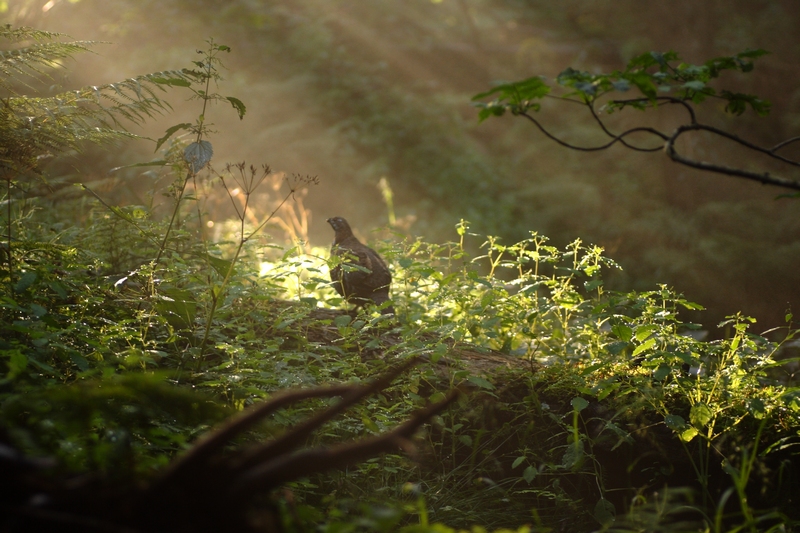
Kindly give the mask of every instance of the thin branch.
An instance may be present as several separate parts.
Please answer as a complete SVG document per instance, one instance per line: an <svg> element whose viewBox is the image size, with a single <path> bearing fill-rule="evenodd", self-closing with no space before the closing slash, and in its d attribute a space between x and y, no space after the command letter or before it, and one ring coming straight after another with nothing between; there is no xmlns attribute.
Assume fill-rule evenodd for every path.
<svg viewBox="0 0 800 533"><path fill-rule="evenodd" d="M674 137L688 131L696 130L697 131L707 131L719 135L744 146L750 149L764 154L783 162L793 166L800 167L800 162L778 155L774 153L775 149L770 149L759 146L741 138L735 135L711 126L700 124L693 124L679 127L673 135Z"/></svg>
<svg viewBox="0 0 800 533"><path fill-rule="evenodd" d="M800 141L800 136L798 136L786 140L776 145L768 151L771 153L773 153L779 149L784 147L795 142Z"/></svg>
<svg viewBox="0 0 800 533"><path fill-rule="evenodd" d="M604 150L620 141L627 135L638 132L644 132L652 134L660 138L666 142L670 137L663 133L653 128L647 127L641 127L633 128L613 137L611 141L603 145L592 147L584 147L573 145L562 140L549 132L533 117L523 112L518 115L525 117L536 125L548 138L565 147L576 150L588 152ZM642 151L651 151L660 150L660 147L654 150L648 149Z"/></svg>
<svg viewBox="0 0 800 533"><path fill-rule="evenodd" d="M592 103L586 104L589 108L591 114L603 131L610 137L617 138L606 126L597 114ZM636 151L645 152L653 152L662 150L664 146L659 146L651 148L643 148L635 146L629 143L622 138L617 139L626 147Z"/></svg>
<svg viewBox="0 0 800 533"><path fill-rule="evenodd" d="M791 164L800 166L795 162L778 156L765 149L752 144L726 132L712 127L697 124L678 127L665 145L665 151L672 160L690 167L702 170L734 176L756 181L768 185L772 185L800 191L800 181L773 176L768 172L761 173L689 159L677 153L675 146L675 142L680 135L689 131L707 131L718 134L752 149L766 154Z"/></svg>
<svg viewBox="0 0 800 533"><path fill-rule="evenodd" d="M523 111L516 114L527 118L547 137L562 146L575 150L589 152L604 150L618 142L635 151L652 152L664 149L670 159L692 168L744 178L762 183L800 191L800 181L774 176L767 172L760 173L737 168L690 159L678 153L675 146L677 138L687 132L696 131L704 131L718 135L749 149L795 167L800 167L800 162L777 154L778 150L790 144L800 141L800 136L788 139L770 148L764 148L726 131L707 125L698 123L692 106L684 100L667 96L655 98L663 102L681 105L687 110L691 123L680 126L669 136L653 128L647 127L636 127L616 135L609 130L597 114L592 103L586 103L592 116L605 134L612 138L609 142L600 146L588 147L574 145L563 140L551 133L534 117ZM634 132L647 132L665 141L663 147L643 148L633 145L624 138ZM611 103L624 105L640 102L651 102L649 98L636 98L627 100L615 100Z"/></svg>

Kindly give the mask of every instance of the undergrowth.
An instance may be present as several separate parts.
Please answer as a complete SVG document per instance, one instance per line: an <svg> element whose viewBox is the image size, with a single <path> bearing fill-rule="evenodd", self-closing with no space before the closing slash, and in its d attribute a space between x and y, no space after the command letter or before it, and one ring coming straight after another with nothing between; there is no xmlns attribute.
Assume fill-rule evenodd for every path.
<svg viewBox="0 0 800 533"><path fill-rule="evenodd" d="M46 196L26 196L24 186L7 193L5 260L0 275L0 416L9 440L29 454L56 457L63 472L94 472L136 480L151 478L209 428L231 414L289 387L365 381L396 360L421 354L427 361L311 437L309 447L385 432L456 385L472 391L425 429L412 456L388 455L367 459L357 467L291 483L276 499L288 530L450 531L449 527L554 531L787 531L797 527L799 394L797 383L797 330L788 311L785 327L758 335L751 332L755 320L740 314L730 317L707 341L698 326L682 321L680 311L702 309L664 285L645 292L612 293L603 288L603 271L621 268L600 249L577 240L560 249L536 232L511 246L471 232L466 220L457 225L455 241L438 244L387 230L374 245L392 267L395 317L348 309L330 285L327 249L312 247L307 238L309 216L301 201L316 178L272 174L268 166L229 165L219 172L210 167L203 110L196 123L171 128L164 139L162 172L172 178L165 195L169 205L111 206L95 193L74 203L52 204ZM241 446L285 431L330 401L320 399L283 409L242 439ZM214 58L227 48L210 42L196 78L217 81ZM228 202L234 207L229 220L212 220L204 206ZM166 139L181 129L190 129L191 138ZM194 91L204 105L216 94ZM471 243L480 244L481 256L470 255Z"/></svg>

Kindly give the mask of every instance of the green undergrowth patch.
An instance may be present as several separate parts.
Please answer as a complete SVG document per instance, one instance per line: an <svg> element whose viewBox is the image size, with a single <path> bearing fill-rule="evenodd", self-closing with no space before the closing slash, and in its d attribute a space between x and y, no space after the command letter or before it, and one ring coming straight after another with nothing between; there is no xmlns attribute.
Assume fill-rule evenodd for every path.
<svg viewBox="0 0 800 533"><path fill-rule="evenodd" d="M396 317L346 309L330 288L323 251L245 246L224 289L217 245L186 243L156 266L147 263L112 272L108 242L94 249L76 233L65 232L45 243L28 234L15 248L17 271L7 281L2 301L2 418L12 440L31 454L53 456L69 471L98 471L117 476L151 476L223 418L286 388L368 380L396 361L417 355L424 360L387 389L319 430L307 446L323 446L385 432L456 385L469 392L420 434L415 454L366 458L360 466L292 483L292 517L335 529L356 523L377 531L427 522L465 529L473 526L573 530L614 529L643 520L684 521L722 531L747 523L758 530L798 519L788 496L798 489L796 448L800 397L793 369L791 315L786 328L763 335L752 334L753 320L739 314L720 325L719 339L705 341L695 325L681 322L679 310L700 308L664 286L645 292L619 294L603 290L602 271L618 267L597 248L576 241L564 249L553 248L541 234L510 246L475 234L462 222L455 243L435 244L397 236L376 245L393 267ZM243 446L280 433L326 405L329 400L313 400L281 411L240 440ZM470 257L465 240L482 240L482 256ZM148 242L126 236L126 249L147 251Z"/></svg>
<svg viewBox="0 0 800 533"><path fill-rule="evenodd" d="M213 153L204 112L210 99L229 103L241 118L247 109L240 100L215 94L220 56L231 48L209 41L194 69L142 77L140 85L189 88L202 109L195 123L175 124L161 140L160 182L147 197L165 196L166 203L116 207L85 185L72 200L37 193L30 168L45 149L57 152L78 145L80 135L52 143L50 118L28 122L33 131L6 170L0 258L0 445L54 460L53 476L88 474L139 484L150 480L208 431L234 414L290 388L368 382L399 362L415 356L420 362L381 391L319 428L304 445L323 448L384 433L457 387L464 393L404 447L405 453L368 457L354 467L295 480L273 495L286 531L520 531L789 531L798 525L800 396L797 333L790 310L784 326L757 335L754 319L736 313L710 332L682 319L682 312L703 310L665 285L638 292L607 291L603 276L620 267L599 247L577 240L558 248L537 231L515 244L472 232L466 220L457 224L453 242L437 243L391 231L373 245L391 265L394 315L382 315L372 308L353 310L330 287L328 252L297 239L309 222L301 198L316 177L274 178L268 166L227 165L223 171L207 167ZM42 116L60 118L75 135L103 124L109 136L123 135L102 119L111 112L152 111L155 94L132 91L124 101L86 100L86 117L76 121L79 103L38 101ZM241 447L280 435L337 400L316 398L284 407L234 442ZM214 203L231 205L229 221L210 220L204 207ZM14 94L5 112L24 114L29 98ZM24 30L22 36L51 39L56 36Z"/></svg>

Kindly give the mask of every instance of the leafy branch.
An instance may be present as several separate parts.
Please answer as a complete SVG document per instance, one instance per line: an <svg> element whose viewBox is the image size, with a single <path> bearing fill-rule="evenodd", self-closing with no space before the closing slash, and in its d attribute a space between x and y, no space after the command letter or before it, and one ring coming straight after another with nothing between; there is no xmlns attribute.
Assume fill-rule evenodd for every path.
<svg viewBox="0 0 800 533"><path fill-rule="evenodd" d="M765 184L800 191L800 180L716 163L711 163L690 158L676 150L676 141L689 132L706 132L733 142L746 149L757 152L791 167L800 168L800 161L781 155L779 151L800 140L800 136L789 138L771 147L763 147L731 133L698 121L695 106L710 98L725 102L725 112L740 116L749 108L760 116L768 115L771 107L769 102L754 95L713 88L710 83L725 71L751 72L754 65L753 61L768 53L758 48L730 56L714 58L701 65L683 63L676 52L643 54L631 60L624 71L615 71L609 74L592 74L568 68L558 75L556 82L568 91L560 97L551 95L551 87L540 77L532 77L522 81L503 84L473 97L480 109L478 118L482 121L492 116L502 116L507 112L525 118L534 124L546 137L567 148L587 152L605 150L618 143L634 151L653 152L663 150L671 160L689 167L755 181ZM541 100L548 97L584 105L609 141L589 147L570 143L547 129L534 115L541 110ZM670 131L642 126L615 133L606 126L598 112L612 113L628 108L645 111L661 104L670 104L682 106L688 114L688 122ZM626 92L635 88L644 96L624 99L607 99L609 94ZM628 140L634 134L648 136L657 143ZM492 96L494 100L487 102L480 101Z"/></svg>

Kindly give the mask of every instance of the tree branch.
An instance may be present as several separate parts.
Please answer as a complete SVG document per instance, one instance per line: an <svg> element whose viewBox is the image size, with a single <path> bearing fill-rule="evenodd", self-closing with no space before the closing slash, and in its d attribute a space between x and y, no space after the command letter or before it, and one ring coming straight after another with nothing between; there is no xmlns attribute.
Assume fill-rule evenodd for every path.
<svg viewBox="0 0 800 533"><path fill-rule="evenodd" d="M663 146L659 146L651 148L643 148L635 146L629 143L622 138L615 135L608 129L597 114L592 104L588 103L587 105L592 116L604 132L610 137L614 139L618 138L619 141L626 147L636 151L647 152L653 152L661 150Z"/></svg>
<svg viewBox="0 0 800 533"><path fill-rule="evenodd" d="M604 145L592 147L584 147L573 145L562 140L549 132L532 116L524 112L520 112L519 115L524 117L532 122L550 139L563 146L574 150L590 152L603 150L608 148L618 142L622 141L623 138L633 133L640 132L644 132L649 133L658 137L666 142L670 137L663 133L653 128L647 127L639 127L630 129L618 135L614 135L609 132L613 139ZM661 150L661 145L657 148L649 149L631 147L632 149L643 151L654 151Z"/></svg>
<svg viewBox="0 0 800 533"><path fill-rule="evenodd" d="M456 389L449 393L445 399L421 409L408 420L394 429L382 435L331 448L305 450L289 456L277 456L272 460L260 465L256 465L243 472L238 478L236 483L231 489L234 494L246 495L258 491L264 491L273 489L288 481L314 473L347 466L363 461L365 457L370 457L400 448L409 451L414 447L410 440L414 433L423 423L444 409L459 396L460 391Z"/></svg>
<svg viewBox="0 0 800 533"><path fill-rule="evenodd" d="M734 176L756 181L766 185L772 185L800 191L800 181L773 176L768 172L761 173L689 159L679 154L675 148L675 142L680 135L690 131L708 131L722 136L751 149L765 154L795 166L800 166L800 163L784 158L773 153L774 149L770 150L755 145L736 136L713 127L699 124L679 126L665 144L665 152L672 160L690 167L702 170Z"/></svg>

